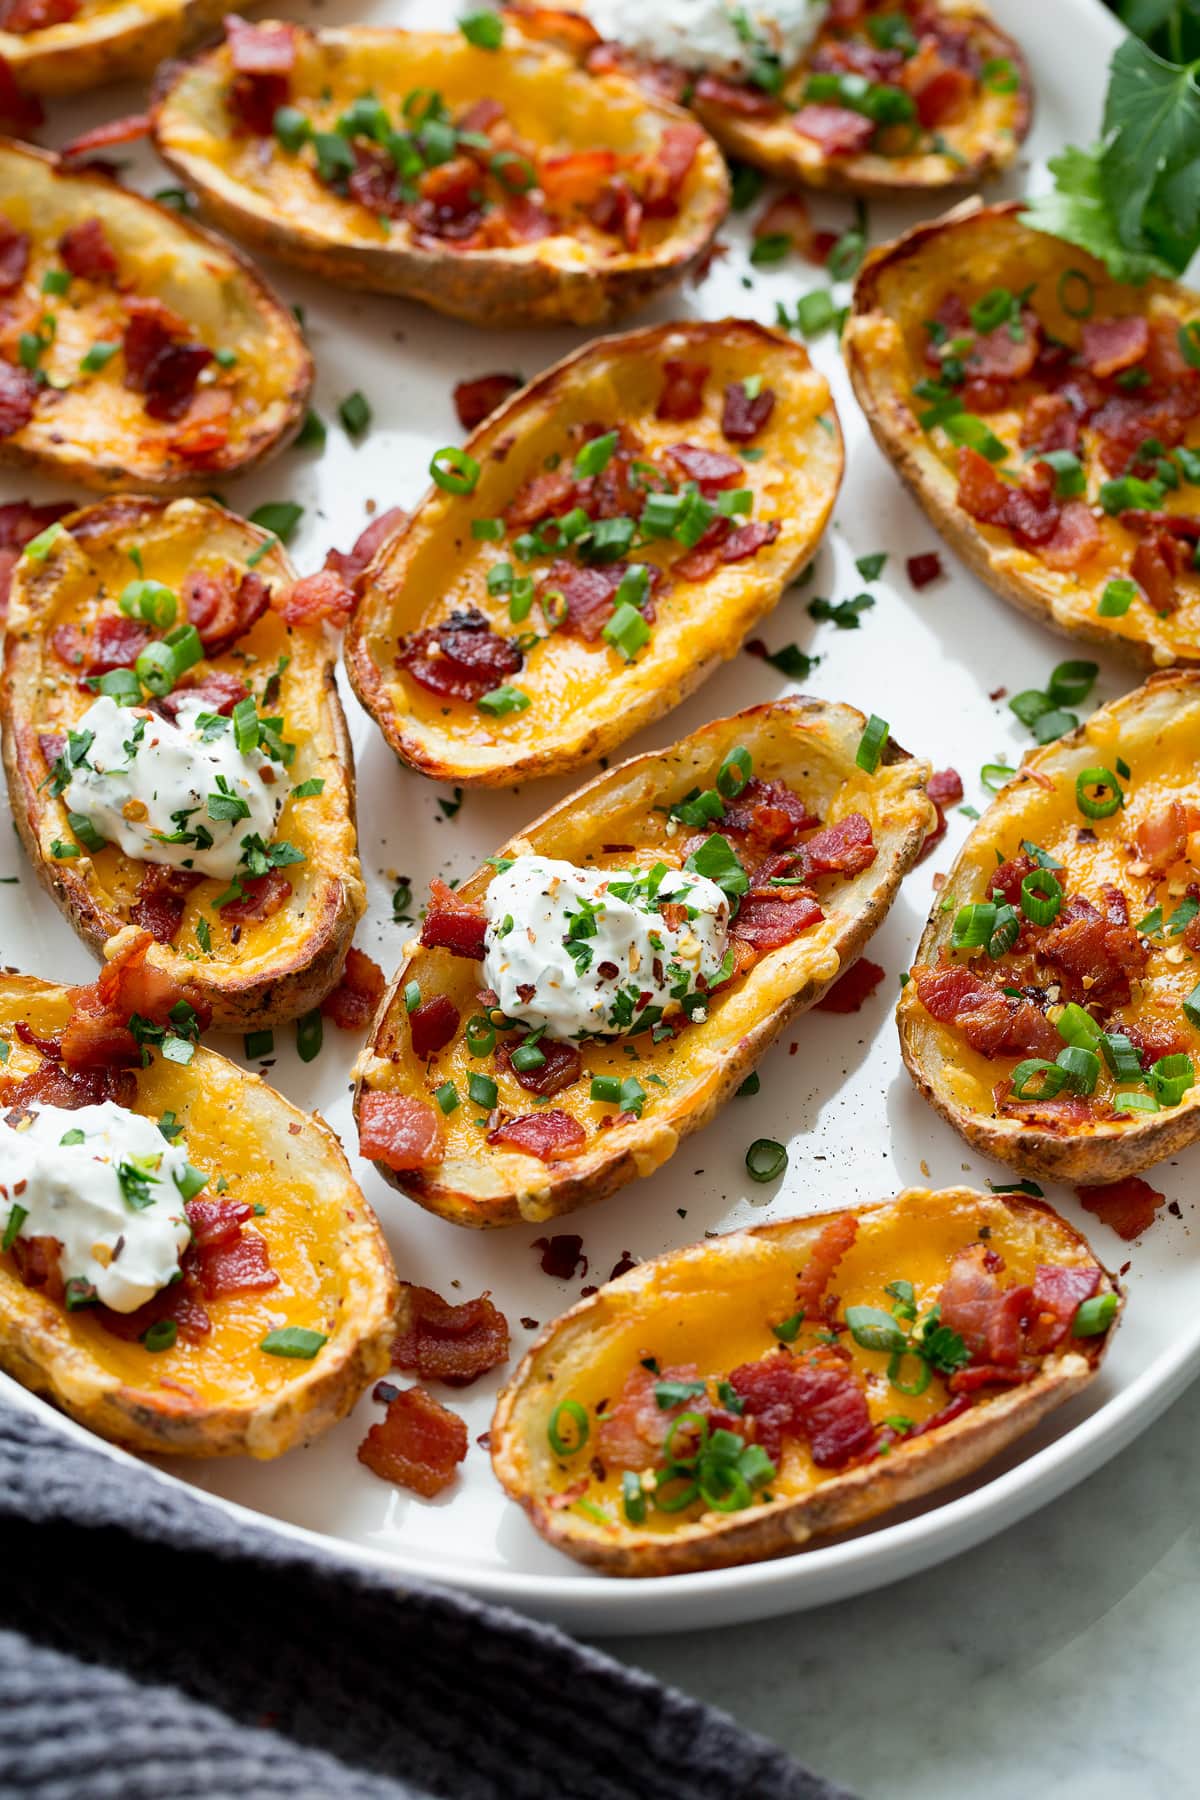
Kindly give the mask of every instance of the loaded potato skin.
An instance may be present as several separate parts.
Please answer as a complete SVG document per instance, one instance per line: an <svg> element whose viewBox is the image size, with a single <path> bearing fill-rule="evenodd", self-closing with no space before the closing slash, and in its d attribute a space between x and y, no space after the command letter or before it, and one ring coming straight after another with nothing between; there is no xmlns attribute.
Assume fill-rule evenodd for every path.
<svg viewBox="0 0 1200 1800"><path fill-rule="evenodd" d="M1118 283L1087 253L1021 223L1019 202L984 208L972 201L872 254L859 276L845 339L848 369L875 437L938 529L983 581L1029 616L1070 636L1105 645L1147 668L1196 661L1200 605L1194 490L1200 475L1200 297L1180 285L1155 279L1139 289Z"/></svg>
<svg viewBox="0 0 1200 1800"><path fill-rule="evenodd" d="M303 597L323 576L300 584L276 538L210 502L123 498L105 501L65 517L35 540L16 565L0 677L0 726L14 820L36 873L84 941L96 952L131 924L153 933L155 963L197 985L222 1028L243 1030L281 1023L315 1007L337 983L366 900L357 856L353 757L334 681L334 640L324 623L303 617Z"/></svg>
<svg viewBox="0 0 1200 1800"><path fill-rule="evenodd" d="M785 1024L818 1000L876 930L936 819L923 787L928 770L850 707L802 699L762 706L710 725L661 753L642 755L599 777L546 814L453 893L437 882L420 943L409 948L360 1062L355 1104L362 1153L410 1198L458 1224L485 1228L550 1217L600 1198L667 1161L685 1135L707 1123Z"/></svg>
<svg viewBox="0 0 1200 1800"><path fill-rule="evenodd" d="M0 338L0 461L23 464L103 492L133 486L152 493L201 492L217 479L253 468L283 447L300 427L313 377L312 363L295 322L253 269L223 243L167 208L123 189L104 174L72 168L51 154L0 138L0 286L7 320Z"/></svg>
<svg viewBox="0 0 1200 1800"><path fill-rule="evenodd" d="M898 1005L903 1058L921 1094L977 1148L1034 1175L1094 1185L1119 1181L1182 1149L1200 1134L1194 1060L1200 1050L1200 933L1193 924L1198 912L1196 758L1200 739L1200 673L1164 673L1094 714L1083 727L1032 755L975 827L946 879Z"/></svg>
<svg viewBox="0 0 1200 1800"><path fill-rule="evenodd" d="M150 77L165 59L175 54L200 33L218 22L227 8L222 0L81 0L14 0L5 9L0 35L0 54L23 93L54 97L71 95L120 81Z"/></svg>
<svg viewBox="0 0 1200 1800"><path fill-rule="evenodd" d="M492 786L568 770L604 753L685 697L719 661L729 657L812 556L836 499L843 466L842 436L826 380L786 336L745 320L654 327L594 341L506 400L458 447L437 453L431 468L435 483L405 527L379 549L362 582L361 601L346 637L346 667L355 690L400 758L431 778Z"/></svg>
<svg viewBox="0 0 1200 1800"><path fill-rule="evenodd" d="M974 1471L1094 1378L1120 1313L1120 1292L1079 1233L1044 1204L961 1189L906 1191L890 1202L737 1231L639 1265L582 1301L544 1331L500 1396L491 1430L493 1464L503 1486L549 1543L606 1574L627 1577L670 1575L789 1555L832 1533L858 1526Z"/></svg>
<svg viewBox="0 0 1200 1800"><path fill-rule="evenodd" d="M316 32L274 21L253 27L231 19L225 44L163 74L154 107L154 138L162 158L196 191L208 215L237 239L345 285L415 299L459 319L492 328L565 322L594 327L680 283L707 252L729 204L729 180L718 147L694 119L616 76L594 79L561 53L507 30L495 48L479 48L463 35L357 27Z"/></svg>

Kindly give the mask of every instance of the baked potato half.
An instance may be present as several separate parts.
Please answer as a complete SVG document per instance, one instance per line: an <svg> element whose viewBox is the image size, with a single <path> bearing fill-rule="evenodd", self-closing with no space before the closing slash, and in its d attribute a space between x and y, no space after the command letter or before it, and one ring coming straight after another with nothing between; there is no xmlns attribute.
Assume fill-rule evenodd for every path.
<svg viewBox="0 0 1200 1800"><path fill-rule="evenodd" d="M355 26L311 32L289 24L228 22L228 42L164 73L154 105L154 141L162 158L193 189L213 222L256 248L351 287L418 300L456 318L492 328L562 322L594 327L678 284L706 253L729 204L729 181L718 146L691 118L617 75L595 79L555 48L530 42L509 27L495 50L475 46L464 35ZM264 45L277 46L267 74Z"/></svg>
<svg viewBox="0 0 1200 1800"><path fill-rule="evenodd" d="M463 449L438 452L431 467L436 484L367 570L344 648L350 681L398 756L437 780L495 786L566 771L607 752L680 701L738 647L812 556L832 510L844 465L840 429L827 381L789 337L748 320L668 324L593 341L516 393L469 436Z"/></svg>
<svg viewBox="0 0 1200 1800"><path fill-rule="evenodd" d="M905 1191L891 1202L734 1231L639 1265L573 1307L542 1334L500 1396L491 1429L492 1459L499 1480L549 1543L608 1574L637 1578L682 1573L792 1554L819 1538L857 1526L972 1473L1091 1381L1100 1365L1121 1305L1119 1290L1076 1230L1042 1203L957 1189Z"/></svg>
<svg viewBox="0 0 1200 1800"><path fill-rule="evenodd" d="M1075 732L1031 754L975 827L946 878L898 1005L903 1058L921 1094L978 1150L1033 1174L1085 1184L1115 1182L1176 1153L1200 1136L1200 1090L1194 1082L1200 1051L1200 781L1200 672L1166 672L1100 710Z"/></svg>
<svg viewBox="0 0 1200 1800"><path fill-rule="evenodd" d="M20 1145L20 1132L6 1131L51 1105L90 1124L102 1099L119 1092L121 1106L160 1126L163 1146L184 1144L191 1167L212 1176L190 1203L191 1244L182 1253L183 1276L133 1313L111 1311L76 1281L64 1287L62 1251L45 1255L54 1240L25 1238L9 1212L0 1261L0 1366L95 1432L137 1451L172 1455L273 1457L312 1438L347 1413L369 1383L387 1370L397 1286L388 1249L335 1136L319 1117L299 1111L267 1084L208 1049L195 1048L186 1066L153 1052L147 1067L73 1071L60 1060L71 1020L89 1011L91 993L7 972L0 980L0 1107L8 1107L1 1135ZM127 1197L130 1215L147 1204L147 1193L130 1174ZM121 1250L99 1242L111 1266Z"/></svg>
<svg viewBox="0 0 1200 1800"><path fill-rule="evenodd" d="M197 34L218 22L226 9L223 0L105 0L53 0L49 7L33 2L8 7L6 28L0 31L0 54L23 91L54 97L75 94L115 82L148 77L167 58L177 53Z"/></svg>
<svg viewBox="0 0 1200 1800"><path fill-rule="evenodd" d="M984 582L1027 615L1065 634L1104 644L1149 668L1200 659L1200 578L1193 565L1200 529L1195 509L1200 457L1200 294L1160 279L1137 288L1115 282L1101 263L1064 241L1022 224L1019 202L988 207L971 202L875 251L859 275L843 345L852 381L876 439L939 531Z"/></svg>
<svg viewBox="0 0 1200 1800"><path fill-rule="evenodd" d="M72 514L34 541L15 567L0 678L0 727L14 821L39 880L94 952L131 923L154 933L158 966L193 980L221 1029L244 1030L285 1022L315 1007L337 982L366 900L357 854L353 756L335 681L336 642L321 623L289 626L279 608L295 588L295 574L277 539L211 501L123 498L105 500Z"/></svg>
<svg viewBox="0 0 1200 1800"><path fill-rule="evenodd" d="M647 58L634 48L606 40L581 14L603 21L603 9L573 0L566 10L517 5L504 9L523 29L568 46L591 72L621 71L641 81L647 92L686 102L726 151L793 184L879 197L975 184L1010 168L1031 125L1033 89L1020 45L999 28L980 0L831 0L811 47L801 60L786 67L769 35L755 30L751 9L741 9L739 67L702 70Z"/></svg>
<svg viewBox="0 0 1200 1800"><path fill-rule="evenodd" d="M131 486L158 493L194 493L261 463L289 442L302 423L314 370L295 320L250 265L222 242L170 209L124 189L100 172L71 168L50 153L0 138L0 283L5 315L0 337L0 461L35 467L62 480L106 491Z"/></svg>
<svg viewBox="0 0 1200 1800"><path fill-rule="evenodd" d="M456 1224L487 1227L548 1218L602 1197L663 1165L686 1135L707 1123L782 1029L821 997L878 928L935 819L923 787L929 768L889 741L884 724L843 705L801 697L763 705L711 724L661 752L638 756L602 774L541 817L452 893L436 882L419 943L411 945L360 1060L355 1101L362 1153L412 1199Z"/></svg>

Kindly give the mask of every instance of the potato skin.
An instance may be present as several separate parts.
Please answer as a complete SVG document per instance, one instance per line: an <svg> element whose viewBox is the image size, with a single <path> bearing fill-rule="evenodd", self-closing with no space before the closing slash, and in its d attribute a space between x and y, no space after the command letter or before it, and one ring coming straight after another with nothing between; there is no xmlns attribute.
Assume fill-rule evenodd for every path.
<svg viewBox="0 0 1200 1800"><path fill-rule="evenodd" d="M221 93L230 69L228 50L220 45L164 72L156 84L152 117L155 146L166 164L196 192L207 216L222 229L255 249L347 287L417 300L449 316L490 329L553 324L600 326L679 285L706 255L729 206L729 176L715 143L707 139L698 153L702 179L668 235L657 246L582 263L547 244L540 250L502 249L461 252L430 250L411 242L409 228L396 226L384 241L371 241L347 223L341 229L325 228L260 194L219 165ZM460 36L360 26L299 34L334 74L351 53L378 62L378 86L404 79L406 66L415 57L435 88L438 63L478 62L479 93L503 99L508 89L542 83L549 112L564 84L577 84L580 97L603 90L615 118L637 117L636 142L645 143L651 126L679 123L690 115L665 101L648 99L620 76L605 77L603 87L556 50L535 44L510 29L500 51L471 51Z"/></svg>
<svg viewBox="0 0 1200 1800"><path fill-rule="evenodd" d="M637 1528L622 1520L610 1530L574 1511L547 1504L553 1459L544 1440L547 1405L633 1322L654 1320L659 1308L685 1305L689 1290L728 1295L733 1305L752 1280L756 1257L775 1244L801 1254L838 1212L827 1212L729 1233L640 1265L572 1307L541 1334L499 1396L490 1431L493 1466L506 1492L523 1507L537 1531L558 1549L610 1576L643 1578L687 1573L791 1555L817 1540L855 1527L967 1476L1087 1385L1099 1368L1112 1332L1051 1354L1034 1380L977 1402L968 1412L909 1444L895 1444L890 1455L825 1479L808 1493L730 1514L711 1513L666 1533ZM1003 1252L1006 1228L1031 1237L1046 1260L1096 1261L1085 1239L1045 1203L954 1188L937 1192L910 1188L891 1200L851 1210L860 1219L905 1234L915 1249L926 1221L936 1230L940 1215L960 1209L992 1224L992 1240ZM1120 1292L1114 1277L1101 1270L1102 1291ZM719 1306L712 1315L715 1336L722 1326ZM665 1304L655 1287L668 1291Z"/></svg>
<svg viewBox="0 0 1200 1800"><path fill-rule="evenodd" d="M224 0L176 0L169 6L145 4L145 0L130 0L111 11L22 34L0 31L0 53L23 90L49 97L72 95L120 81L146 78L200 33L219 22L227 9Z"/></svg>
<svg viewBox="0 0 1200 1800"><path fill-rule="evenodd" d="M1106 1184L1132 1176L1184 1149L1200 1136L1200 1093L1193 1089L1179 1105L1123 1122L1103 1121L1075 1129L1055 1131L1014 1118L995 1117L964 1105L955 1097L937 1052L937 1028L908 981L896 1006L902 1058L921 1096L979 1152L1009 1164L1024 1173L1073 1184ZM1152 743L1171 720L1190 722L1194 758L1200 742L1200 670L1156 673L1140 688L1100 709L1090 720L1060 740L1027 755L1019 771L973 829L946 877L943 891L952 893L963 886L962 872L977 866L976 845L990 844L1004 822L1019 818L1039 772L1080 769L1096 762L1096 732L1118 732L1126 757L1136 757L1138 747ZM914 959L920 963L937 963L940 951L948 946L955 915L934 905Z"/></svg>
<svg viewBox="0 0 1200 1800"><path fill-rule="evenodd" d="M446 614L441 602L451 558L464 529L463 503L431 486L402 529L383 544L362 580L360 604L345 637L346 672L357 695L401 760L434 781L504 787L529 778L566 773L615 749L625 739L681 702L722 662L736 654L746 636L811 559L836 501L844 464L840 425L827 385L799 344L750 320L659 325L596 340L563 359L510 398L465 439L465 448L484 469L471 508L499 513L526 473L535 472L534 449L560 441L563 425L617 414L649 432L665 360L711 358L738 376L759 373L780 395L763 437L779 473L772 498L784 528L779 539L744 565L732 565L698 587L676 641L665 645L661 626L637 664L621 669L616 653L595 646L595 683L551 690L526 711L486 731L474 708L455 707L420 717L394 667L396 639ZM488 611L481 546L475 546L460 582L469 601ZM720 448L714 422L695 420L672 431Z"/></svg>
<svg viewBox="0 0 1200 1800"><path fill-rule="evenodd" d="M316 662L324 756L335 764L343 783L345 812L338 839L289 942L263 966L241 969L234 963L184 960L174 946L156 945L150 960L185 971L211 1006L215 1028L242 1031L284 1024L315 1007L338 981L366 900L355 850L355 771L349 735L337 690L334 644L317 626L324 647ZM64 587L78 576L55 547L42 564L21 563L15 575L0 677L0 734L14 822L38 878L84 942L98 956L131 922L127 911L101 899L89 857L62 862L48 853L49 842L59 831L61 809L42 786L42 770L34 759L47 682L55 676L47 637ZM62 524L93 552L153 533L201 551L222 542L231 556L244 558L270 542L269 534L215 504L126 498L94 504L66 517ZM288 584L295 578L289 559L276 543L256 566L265 579ZM122 857L123 868L146 867Z"/></svg>
<svg viewBox="0 0 1200 1800"><path fill-rule="evenodd" d="M313 1439L348 1412L369 1383L388 1369L397 1287L387 1243L352 1177L337 1137L319 1117L302 1113L262 1081L206 1048L198 1048L189 1067L169 1071L170 1095L189 1134L205 1130L220 1143L231 1130L241 1132L262 1175L275 1170L270 1215L294 1207L297 1228L315 1222L282 1171L295 1170L318 1199L328 1267L336 1271L338 1299L327 1342L314 1360L286 1363L287 1380L250 1399L239 1376L224 1376L224 1349L215 1341L202 1375L212 1392L202 1398L158 1385L162 1359L145 1352L142 1385L129 1381L92 1351L80 1319L21 1283L6 1258L0 1270L0 1365L17 1380L105 1438L142 1453L206 1457L243 1454L267 1459ZM71 991L26 975L0 976L0 1016L9 1021L34 1014L44 1030L66 1022ZM139 1085L163 1079L161 1062L138 1076ZM151 1096L140 1090L137 1109L159 1116ZM110 1354L127 1360L137 1347L120 1344Z"/></svg>
<svg viewBox="0 0 1200 1800"><path fill-rule="evenodd" d="M794 1018L810 1008L861 952L882 921L934 822L933 809L923 790L929 767L889 741L881 766L879 794L871 809L878 858L827 900L829 932L819 941L803 937L763 958L729 997L733 1018L723 1023L720 1011L686 1034L683 1067L694 1069L679 1099L648 1104L643 1118L593 1136L581 1155L549 1165L522 1153L491 1146L469 1158L460 1155L431 1170L399 1174L377 1162L382 1177L429 1210L457 1225L490 1228L552 1218L603 1198L634 1178L652 1173L672 1155L683 1138L709 1122L766 1049ZM806 776L833 794L854 772L854 755L866 719L852 707L803 697L755 707L709 725L662 752L636 757L598 776L538 819L503 848L506 855L534 852L582 862L632 813L675 801L694 785L709 786L723 757L737 744L748 748L756 766L803 786ZM426 1070L413 1055L403 988L417 978L426 994L440 990L434 979L444 953L412 945L379 1011L356 1071L355 1118L365 1093L380 1089L427 1097ZM479 900L493 874L485 865L456 890L467 900ZM644 1052L637 1070L652 1073L663 1046Z"/></svg>
<svg viewBox="0 0 1200 1800"><path fill-rule="evenodd" d="M1200 307L1200 295L1179 284L1155 280L1136 290L1114 283L1102 264L1079 248L1019 224L1022 201L985 206L971 199L933 221L917 226L869 255L858 278L844 340L847 368L874 437L937 530L979 579L1029 618L1064 635L1108 647L1144 670L1200 660L1200 650L1189 626L1182 631L1141 607L1120 619L1098 618L1095 608L1108 575L1122 572L1093 557L1101 573L1084 572L1080 582L1047 568L1033 551L1021 550L1003 530L982 526L957 505L957 480L918 425L903 389L908 364L900 337L921 297L920 286L940 276L946 286L971 267L985 288L1002 260L1018 257L1026 274L1036 265L1061 272L1077 267L1097 286L1135 298L1138 310L1162 304L1192 317Z"/></svg>
<svg viewBox="0 0 1200 1800"><path fill-rule="evenodd" d="M0 462L35 468L58 479L107 493L132 488L151 494L205 493L219 480L258 467L284 448L301 429L314 376L313 363L292 315L248 261L215 235L94 170L72 168L52 153L0 137L0 209L10 215L19 207L28 219L36 257L51 248L66 224L99 217L122 264L151 252L158 259L153 291L210 338L226 333L239 337L247 403L224 450L205 460L189 460L166 449L164 432L137 407L136 416L122 417L129 399L115 377L100 376L81 389L70 388L52 414L35 415L28 425L0 440ZM168 276L162 276L164 247L171 251Z"/></svg>

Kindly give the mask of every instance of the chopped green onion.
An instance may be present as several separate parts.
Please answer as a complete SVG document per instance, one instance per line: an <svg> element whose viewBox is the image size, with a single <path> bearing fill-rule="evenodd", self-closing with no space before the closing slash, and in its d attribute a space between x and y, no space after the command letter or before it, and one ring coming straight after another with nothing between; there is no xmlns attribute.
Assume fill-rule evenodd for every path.
<svg viewBox="0 0 1200 1800"><path fill-rule="evenodd" d="M872 714L869 719L860 739L856 754L856 765L865 772L873 774L878 770L884 748L888 740L889 728L888 722L877 715Z"/></svg>
<svg viewBox="0 0 1200 1800"><path fill-rule="evenodd" d="M503 717L513 713L526 710L531 704L530 696L522 690L508 684L503 685L481 696L477 702L478 709L493 717Z"/></svg>
<svg viewBox="0 0 1200 1800"><path fill-rule="evenodd" d="M1138 585L1131 580L1123 578L1109 580L1104 589L1097 609L1100 617L1120 617L1125 615L1140 592Z"/></svg>
<svg viewBox="0 0 1200 1800"><path fill-rule="evenodd" d="M766 1183L777 1179L787 1167L788 1155L786 1147L775 1140L761 1138L754 1141L746 1151L745 1166L752 1179L760 1183Z"/></svg>
<svg viewBox="0 0 1200 1800"><path fill-rule="evenodd" d="M80 370L90 373L100 372L117 353L121 346L117 341L98 341L89 348L80 361Z"/></svg>
<svg viewBox="0 0 1200 1800"><path fill-rule="evenodd" d="M982 947L987 944L995 928L997 911L995 904L987 902L968 905L960 909L956 915L952 929L951 945L952 949L965 949Z"/></svg>
<svg viewBox="0 0 1200 1800"><path fill-rule="evenodd" d="M503 21L498 13L488 10L479 10L460 17L458 21L459 29L470 44L488 51L497 51L503 42Z"/></svg>
<svg viewBox="0 0 1200 1800"><path fill-rule="evenodd" d="M286 104L276 109L273 119L273 133L284 149L295 155L313 135L313 127L307 116L300 109Z"/></svg>
<svg viewBox="0 0 1200 1800"><path fill-rule="evenodd" d="M411 980L405 985L403 993L406 1010L410 1015L420 1006L422 997L419 983L415 980Z"/></svg>
<svg viewBox="0 0 1200 1800"><path fill-rule="evenodd" d="M1008 765L997 763L983 765L980 771L980 781L989 792L998 793L1015 775L1017 771Z"/></svg>
<svg viewBox="0 0 1200 1800"><path fill-rule="evenodd" d="M625 1517L631 1524L642 1524L646 1517L646 1496L641 1484L640 1476L636 1471L627 1469L622 1473L622 1501Z"/></svg>
<svg viewBox="0 0 1200 1800"><path fill-rule="evenodd" d="M259 1060L273 1055L275 1046L273 1032L270 1028L246 1033L244 1037L244 1052L247 1060Z"/></svg>
<svg viewBox="0 0 1200 1800"><path fill-rule="evenodd" d="M1114 1113L1144 1112L1151 1113L1158 1113L1160 1109L1159 1101L1153 1094L1138 1092L1118 1092L1114 1097L1112 1104Z"/></svg>
<svg viewBox="0 0 1200 1800"><path fill-rule="evenodd" d="M453 1081L447 1081L434 1090L434 1098L443 1114L448 1116L454 1112L460 1104L460 1097Z"/></svg>
<svg viewBox="0 0 1200 1800"><path fill-rule="evenodd" d="M593 438L583 445L575 457L574 472L577 477L582 478L598 475L606 468L617 448L620 434L614 430Z"/></svg>
<svg viewBox="0 0 1200 1800"><path fill-rule="evenodd" d="M474 491L480 476L480 466L476 459L456 446L448 446L436 451L429 465L429 471L436 484L445 491L457 495L468 495Z"/></svg>
<svg viewBox="0 0 1200 1800"><path fill-rule="evenodd" d="M1076 1044L1068 1044L1056 1057L1056 1066L1065 1072L1068 1086L1075 1092L1082 1095L1089 1095L1094 1092L1100 1073L1100 1059L1093 1051Z"/></svg>
<svg viewBox="0 0 1200 1800"><path fill-rule="evenodd" d="M308 1063L314 1060L321 1051L323 1040L323 1021L320 1007L311 1010L296 1021L296 1042L298 1054L302 1062Z"/></svg>
<svg viewBox="0 0 1200 1800"><path fill-rule="evenodd" d="M175 1319L165 1318L154 1322L142 1333L139 1340L148 1352L159 1353L173 1348L177 1340L178 1324Z"/></svg>
<svg viewBox="0 0 1200 1800"><path fill-rule="evenodd" d="M737 746L726 755L719 768L716 779L717 791L726 799L735 799L744 789L751 778L752 770L752 760L750 752L743 746Z"/></svg>
<svg viewBox="0 0 1200 1800"><path fill-rule="evenodd" d="M1032 871L1023 878L1021 885L1021 910L1030 921L1037 925L1050 925L1057 916L1063 902L1063 888L1053 872L1043 867Z"/></svg>
<svg viewBox="0 0 1200 1800"><path fill-rule="evenodd" d="M496 1042L496 1032L490 1021L482 1015L474 1015L468 1022L465 1034L466 1045L470 1056L481 1058L488 1055L494 1050Z"/></svg>
<svg viewBox="0 0 1200 1800"><path fill-rule="evenodd" d="M551 1414L546 1434L555 1456L566 1457L573 1455L585 1446L588 1440L590 1428L586 1411L578 1401L568 1398L558 1403ZM570 1429L564 1437L562 1426L564 1420L570 1420Z"/></svg>
<svg viewBox="0 0 1200 1800"><path fill-rule="evenodd" d="M260 1343L260 1349L272 1355L302 1360L312 1360L328 1340L327 1335L307 1328L290 1326L271 1330Z"/></svg>
<svg viewBox="0 0 1200 1800"><path fill-rule="evenodd" d="M1067 1071L1059 1066L1044 1059L1032 1058L1021 1062L1013 1071L1012 1082L1012 1095L1019 1100L1051 1098L1059 1093L1067 1081Z"/></svg>
<svg viewBox="0 0 1200 1800"><path fill-rule="evenodd" d="M348 435L353 439L359 438L365 434L372 417L370 406L361 392L356 390L344 399L339 405L338 410L339 418Z"/></svg>
<svg viewBox="0 0 1200 1800"><path fill-rule="evenodd" d="M289 543L304 510L304 506L293 502L276 502L263 504L248 515L250 522L269 532L283 543Z"/></svg>
<svg viewBox="0 0 1200 1800"><path fill-rule="evenodd" d="M1078 267L1066 269L1060 276L1057 285L1057 295L1059 303L1065 313L1073 319L1086 319L1091 317L1095 303L1095 286L1090 276Z"/></svg>
<svg viewBox="0 0 1200 1800"><path fill-rule="evenodd" d="M1107 1330L1117 1310L1118 1298L1115 1292L1110 1291L1099 1295L1094 1295L1079 1304L1072 1325L1072 1334L1077 1337L1098 1335Z"/></svg>
<svg viewBox="0 0 1200 1800"><path fill-rule="evenodd" d="M1080 812L1089 819L1099 820L1112 816L1124 805L1124 794L1115 776L1101 765L1082 770L1075 781L1076 804Z"/></svg>
<svg viewBox="0 0 1200 1800"><path fill-rule="evenodd" d="M1050 699L1055 705L1074 706L1084 700L1092 690L1098 673L1098 664L1084 660L1068 660L1056 666L1049 677L1047 692Z"/></svg>
<svg viewBox="0 0 1200 1800"><path fill-rule="evenodd" d="M1067 1044L1079 1046L1094 1051L1100 1046L1102 1034L1094 1018L1075 1002L1070 1002L1063 1009L1056 1022L1056 1030Z"/></svg>
<svg viewBox="0 0 1200 1800"><path fill-rule="evenodd" d="M627 603L621 603L601 631L602 638L621 653L627 662L632 661L651 636L651 629L639 609Z"/></svg>
<svg viewBox="0 0 1200 1800"><path fill-rule="evenodd" d="M1186 1054L1173 1054L1158 1059L1149 1071L1148 1082L1161 1105L1171 1107L1178 1105L1189 1090L1195 1085L1196 1075L1192 1057Z"/></svg>
<svg viewBox="0 0 1200 1800"><path fill-rule="evenodd" d="M498 1086L493 1078L472 1071L468 1078L468 1096L472 1103L490 1111L498 1104Z"/></svg>

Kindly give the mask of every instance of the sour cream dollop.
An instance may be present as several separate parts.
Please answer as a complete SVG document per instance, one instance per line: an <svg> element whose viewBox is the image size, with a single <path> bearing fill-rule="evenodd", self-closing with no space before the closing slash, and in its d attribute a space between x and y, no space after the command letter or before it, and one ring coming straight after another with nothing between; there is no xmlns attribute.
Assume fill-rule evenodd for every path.
<svg viewBox="0 0 1200 1800"><path fill-rule="evenodd" d="M617 1036L654 1021L657 1013L704 1012L699 977L709 984L721 971L729 942L729 901L719 886L704 876L658 864L653 869L583 869L563 860L531 855L518 858L490 882L484 905L488 920L483 973L505 1015L564 1040L586 1035ZM668 922L661 909L665 905L686 907L687 917Z"/></svg>
<svg viewBox="0 0 1200 1800"><path fill-rule="evenodd" d="M60 1263L63 1279L89 1283L102 1303L119 1312L130 1313L166 1286L176 1273L191 1235L178 1182L189 1170L187 1151L181 1139L169 1144L153 1121L109 1101L72 1110L49 1105L38 1108L29 1122L14 1128L0 1118L0 1228L7 1228L15 1208L23 1209L14 1236L54 1238L62 1245Z"/></svg>
<svg viewBox="0 0 1200 1800"><path fill-rule="evenodd" d="M801 60L817 36L825 10L825 0L746 0L741 4L719 0L590 0L586 10L590 21L603 38L617 41L645 60L670 62L687 69L734 76L744 73L753 49L738 31L738 20L760 46L778 56L785 70Z"/></svg>
<svg viewBox="0 0 1200 1800"><path fill-rule="evenodd" d="M110 696L100 696L74 726L75 733L92 737L62 796L68 809L88 817L98 832L132 858L181 868L228 880L236 873L242 856L241 842L249 834L270 838L284 803L285 786L264 780L263 770L275 774L260 748L246 755L238 749L231 720L213 714L202 699L180 707L177 722L117 704ZM187 842L165 841L180 834Z"/></svg>

